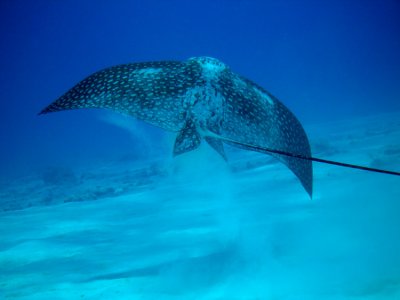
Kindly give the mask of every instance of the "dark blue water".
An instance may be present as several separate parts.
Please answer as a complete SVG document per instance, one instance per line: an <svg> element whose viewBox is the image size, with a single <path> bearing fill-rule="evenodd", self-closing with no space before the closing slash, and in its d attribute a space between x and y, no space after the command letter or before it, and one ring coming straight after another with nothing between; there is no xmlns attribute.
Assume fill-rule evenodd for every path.
<svg viewBox="0 0 400 300"><path fill-rule="evenodd" d="M29 171L43 165L75 162L120 155L140 150L131 139L126 139L129 133L99 120L101 112L93 111L66 112L55 115L37 117L36 113L84 77L104 67L121 63L172 59L182 60L195 56L213 56L228 64L233 70L255 81L277 96L305 123L350 118L354 116L376 114L400 109L400 6L399 1L250 1L150 1L1 1L0 8L1 35L0 112L0 130L1 142L0 155L1 175L6 177L16 173ZM148 128L150 134L161 134L156 130Z"/></svg>

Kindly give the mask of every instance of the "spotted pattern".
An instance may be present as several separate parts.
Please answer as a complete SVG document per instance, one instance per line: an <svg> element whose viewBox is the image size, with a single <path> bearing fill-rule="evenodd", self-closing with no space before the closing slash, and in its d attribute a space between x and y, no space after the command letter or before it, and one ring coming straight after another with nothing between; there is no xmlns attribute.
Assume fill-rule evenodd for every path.
<svg viewBox="0 0 400 300"><path fill-rule="evenodd" d="M222 142L236 141L234 145L246 149L264 152L250 146L269 148L310 157L311 153L309 143L305 132L296 117L277 99L263 88L233 72L223 63L213 58L205 57L197 57L183 62L175 61L136 63L115 66L97 72L83 80L43 110L40 114L65 110L83 108L106 108L132 116L167 130L179 132L174 147L174 155L190 151L198 147L202 136L219 153L225 158ZM308 193L312 195L312 165L311 161L265 152L273 155L290 168L299 179Z"/></svg>
<svg viewBox="0 0 400 300"><path fill-rule="evenodd" d="M187 92L197 84L197 75L199 71L194 64L187 64L179 62L169 61L163 62L135 63L115 66L95 73L80 82L74 87L42 111L41 114L57 111L82 108L106 108L132 116L168 130L176 131L180 130L186 119L185 108L183 104Z"/></svg>
<svg viewBox="0 0 400 300"><path fill-rule="evenodd" d="M174 152L173 150L174 155L178 155L195 149L200 145L201 137L197 130L196 129L196 124L192 121L194 120L189 119L186 123L183 130L180 131L176 139L174 147Z"/></svg>
<svg viewBox="0 0 400 300"><path fill-rule="evenodd" d="M226 103L224 112L223 123L220 129L220 135L229 139L243 144L242 148L250 150L255 150L245 145L250 145L283 151L307 157L311 157L311 151L307 136L302 126L295 116L276 98L264 89L249 80L242 77L231 72L228 72L220 77L219 85ZM272 154L266 151L265 152L275 157L288 166L292 171L300 180L303 186L310 196L312 195L313 176L312 165L312 161L276 154Z"/></svg>

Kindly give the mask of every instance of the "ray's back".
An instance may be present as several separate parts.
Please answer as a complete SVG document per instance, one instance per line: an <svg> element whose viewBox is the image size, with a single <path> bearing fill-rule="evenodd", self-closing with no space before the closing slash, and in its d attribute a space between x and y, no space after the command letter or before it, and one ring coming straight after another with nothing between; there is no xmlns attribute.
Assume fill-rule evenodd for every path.
<svg viewBox="0 0 400 300"><path fill-rule="evenodd" d="M177 131L182 128L185 118L185 111L184 102L189 89L196 85L199 71L195 69L197 65L174 61L134 63L114 66L95 73L80 82L41 112L40 114L64 110L83 108L106 108L141 119L154 125L168 130Z"/></svg>
<svg viewBox="0 0 400 300"><path fill-rule="evenodd" d="M243 148L250 150L255 150L244 145L248 144L286 152L307 157L311 157L311 152L309 142L305 132L302 126L298 120L278 99L262 88L251 81L229 71L219 79L220 90L225 100L224 121L221 128L221 136L243 143ZM271 154L289 167L300 180L307 192L312 196L312 182L313 174L311 161L286 156L277 154L265 153Z"/></svg>

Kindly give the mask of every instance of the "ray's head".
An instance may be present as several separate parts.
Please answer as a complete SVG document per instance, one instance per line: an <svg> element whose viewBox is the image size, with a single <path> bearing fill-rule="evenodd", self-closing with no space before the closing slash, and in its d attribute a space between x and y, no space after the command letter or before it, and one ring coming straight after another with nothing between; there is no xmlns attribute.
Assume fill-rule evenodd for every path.
<svg viewBox="0 0 400 300"><path fill-rule="evenodd" d="M229 70L229 67L225 64L217 59L211 57L203 56L201 57L195 57L188 59L189 63L193 62L199 64L202 70L203 77L210 78L217 76L223 72Z"/></svg>

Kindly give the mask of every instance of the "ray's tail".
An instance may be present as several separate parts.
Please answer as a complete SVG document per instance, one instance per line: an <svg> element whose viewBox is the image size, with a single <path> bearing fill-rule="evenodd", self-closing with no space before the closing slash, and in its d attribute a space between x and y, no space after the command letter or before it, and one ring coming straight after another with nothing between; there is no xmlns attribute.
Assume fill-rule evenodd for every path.
<svg viewBox="0 0 400 300"><path fill-rule="evenodd" d="M301 155L279 150L262 147L251 145L245 145L259 152L265 152L273 154L283 155L284 156L302 160L311 161L328 164L349 168L357 169L367 171L386 174L391 175L400 176L400 172L393 171L363 166L335 161L323 159L315 157ZM229 140L229 143L236 144L242 146L242 144L231 140Z"/></svg>

